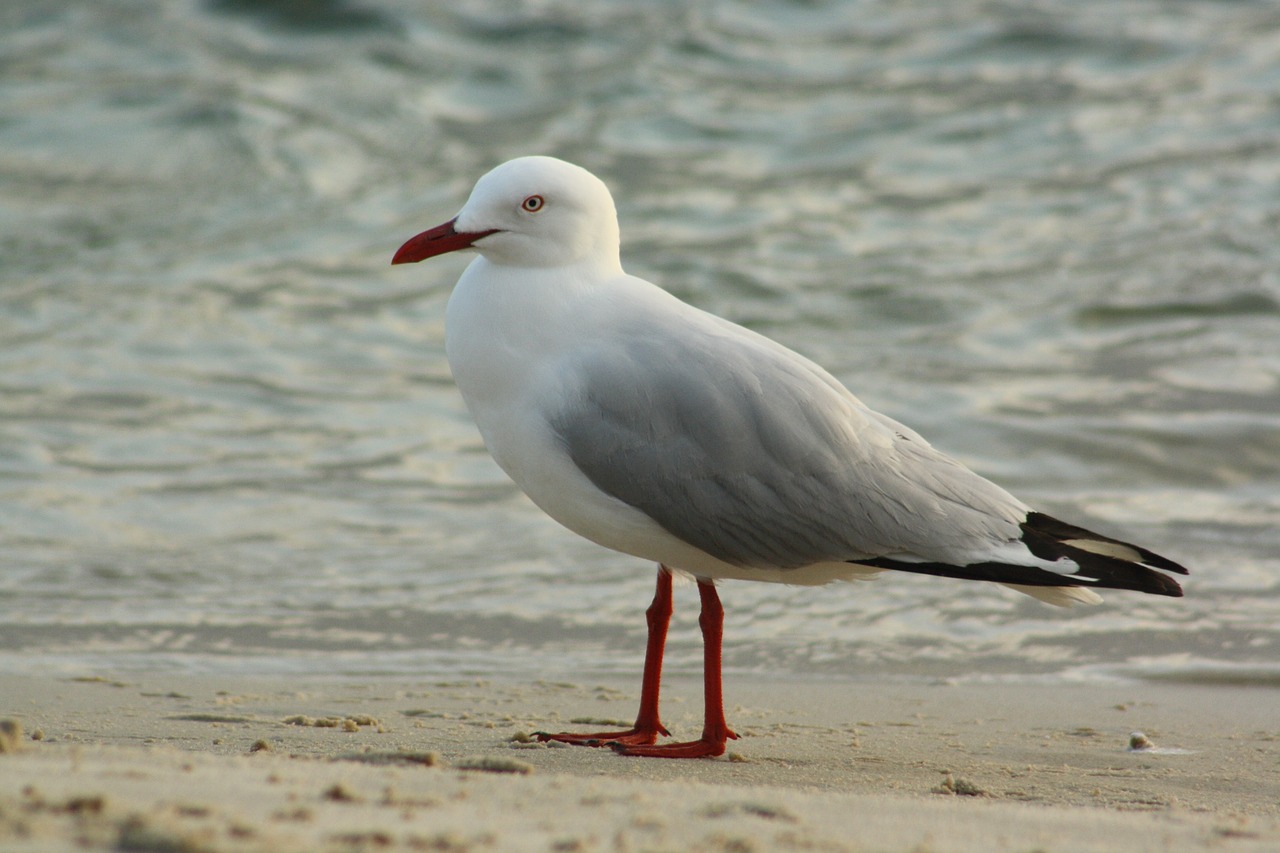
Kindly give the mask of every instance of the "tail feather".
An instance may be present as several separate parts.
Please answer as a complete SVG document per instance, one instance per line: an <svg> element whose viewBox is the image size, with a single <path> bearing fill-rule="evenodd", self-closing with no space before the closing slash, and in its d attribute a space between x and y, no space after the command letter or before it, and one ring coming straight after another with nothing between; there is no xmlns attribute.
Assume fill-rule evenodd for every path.
<svg viewBox="0 0 1280 853"><path fill-rule="evenodd" d="M1052 562L1068 560L1077 567L1070 575L1039 566L1018 564L1005 561L989 561L961 564L922 562L883 557L850 561L871 567L971 580L991 581L1022 587L1068 587L1121 589L1174 597L1183 596L1181 585L1161 571L1187 575L1188 569L1147 549L1074 526L1037 512L1030 512L1021 526L1021 540L1033 557Z"/></svg>

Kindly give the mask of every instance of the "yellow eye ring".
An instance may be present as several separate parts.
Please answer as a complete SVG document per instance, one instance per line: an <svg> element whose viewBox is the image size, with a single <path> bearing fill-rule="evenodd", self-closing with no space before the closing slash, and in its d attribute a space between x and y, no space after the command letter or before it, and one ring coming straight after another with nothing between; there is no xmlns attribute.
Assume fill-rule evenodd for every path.
<svg viewBox="0 0 1280 853"><path fill-rule="evenodd" d="M545 201L541 195L531 195L523 200L521 206L524 211L532 213L537 212L544 207Z"/></svg>

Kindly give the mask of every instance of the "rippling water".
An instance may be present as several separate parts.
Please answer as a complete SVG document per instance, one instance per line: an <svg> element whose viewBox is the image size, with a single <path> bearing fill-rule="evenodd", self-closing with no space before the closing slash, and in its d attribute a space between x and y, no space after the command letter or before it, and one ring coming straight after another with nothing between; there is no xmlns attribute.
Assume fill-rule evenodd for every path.
<svg viewBox="0 0 1280 853"><path fill-rule="evenodd" d="M1059 612L998 588L910 577L817 589L726 583L728 667L776 673L983 677L1162 677L1280 683L1280 9L1269 3L1171 2L573 2L258 0L96 2L5 0L0 26L0 670L139 670L444 674L638 669L653 567L583 542L543 518L490 462L451 382L443 353L443 303L466 258L391 270L387 261L402 239L453 214L478 175L510 156L546 152L579 162L605 177L618 198L628 270L815 357L866 399L1046 511L1151 545L1194 568L1182 601L1113 593L1103 607ZM696 595L678 590L672 667L697 671Z"/></svg>

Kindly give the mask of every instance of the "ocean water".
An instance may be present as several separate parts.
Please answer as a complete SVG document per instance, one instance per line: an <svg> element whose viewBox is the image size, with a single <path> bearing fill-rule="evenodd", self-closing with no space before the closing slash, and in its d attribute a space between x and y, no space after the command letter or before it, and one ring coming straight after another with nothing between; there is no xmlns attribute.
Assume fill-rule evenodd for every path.
<svg viewBox="0 0 1280 853"><path fill-rule="evenodd" d="M1145 544L1192 567L1184 600L1112 592L1103 606L1060 611L994 586L903 576L815 589L725 582L727 669L806 678L1173 679L1280 685L1280 8L1272 3L1149 0L730 2L311 0L7 0L0 9L0 671L77 675L145 672L537 677L564 672L638 674L654 567L582 541L542 516L490 461L451 381L443 352L443 305L466 257L392 269L388 259L404 238L454 215L477 176L510 156L548 152L600 173L617 195L628 270L816 358L862 397L1048 513ZM678 588L669 669L700 671L695 593Z"/></svg>

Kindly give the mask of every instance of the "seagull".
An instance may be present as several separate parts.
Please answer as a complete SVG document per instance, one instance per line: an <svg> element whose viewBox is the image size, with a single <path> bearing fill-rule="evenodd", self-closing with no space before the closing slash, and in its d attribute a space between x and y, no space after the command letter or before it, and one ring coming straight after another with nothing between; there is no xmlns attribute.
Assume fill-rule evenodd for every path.
<svg viewBox="0 0 1280 853"><path fill-rule="evenodd" d="M869 408L821 366L762 335L685 303L654 284L623 272L620 260L620 230L612 195L602 180L579 166L543 155L504 162L480 178L458 216L403 243L391 264L411 263L467 248L478 252L459 279L446 307L446 354L455 381L493 459L539 508L568 529L604 547L658 563L657 588L647 614L648 638L639 713L627 731L538 733L540 740L611 748L624 755L681 758L720 756L736 735L725 722L721 677L723 611L715 583L721 578L814 586L895 571L1002 584L1056 606L1099 602L1098 588L1178 597L1183 590L1166 572L1188 574L1183 566L1144 548L1083 529L1039 512L933 447L915 431ZM668 732L658 715L662 660L672 607L672 572L697 579L704 650L704 729L697 741L657 743Z"/></svg>

